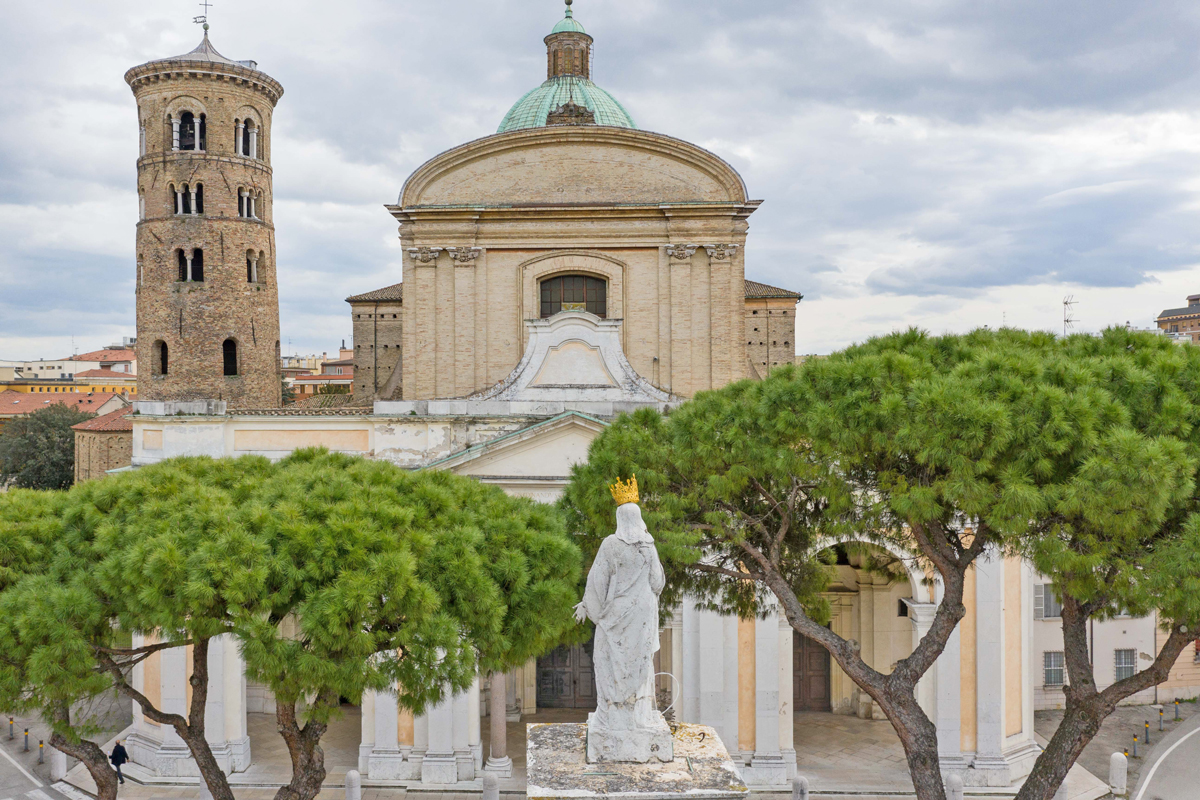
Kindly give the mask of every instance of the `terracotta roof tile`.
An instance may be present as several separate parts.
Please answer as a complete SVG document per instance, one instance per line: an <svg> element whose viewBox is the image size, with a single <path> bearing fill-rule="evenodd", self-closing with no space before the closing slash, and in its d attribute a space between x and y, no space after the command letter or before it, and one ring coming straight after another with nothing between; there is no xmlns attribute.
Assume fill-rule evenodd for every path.
<svg viewBox="0 0 1200 800"><path fill-rule="evenodd" d="M120 394L114 393L62 393L54 394L5 391L0 393L0 417L19 416L31 413L52 404L62 404L86 411L93 411Z"/></svg>
<svg viewBox="0 0 1200 800"><path fill-rule="evenodd" d="M745 280L745 297L748 299L793 298L799 300L803 298L802 294L750 280Z"/></svg>
<svg viewBox="0 0 1200 800"><path fill-rule="evenodd" d="M101 362L136 361L136 351L132 349L103 349L73 356L66 360Z"/></svg>
<svg viewBox="0 0 1200 800"><path fill-rule="evenodd" d="M402 301L403 287L403 283L398 283L393 285L358 295L347 298L345 302L354 303L358 302L391 301Z"/></svg>
<svg viewBox="0 0 1200 800"><path fill-rule="evenodd" d="M113 412L99 416L73 426L73 430L100 431L133 431L132 420L126 416L134 410L131 405Z"/></svg>
<svg viewBox="0 0 1200 800"><path fill-rule="evenodd" d="M100 378L122 380L136 380L136 375L129 373L119 372L109 369L98 369L94 370L88 370L74 374L75 379L84 378Z"/></svg>

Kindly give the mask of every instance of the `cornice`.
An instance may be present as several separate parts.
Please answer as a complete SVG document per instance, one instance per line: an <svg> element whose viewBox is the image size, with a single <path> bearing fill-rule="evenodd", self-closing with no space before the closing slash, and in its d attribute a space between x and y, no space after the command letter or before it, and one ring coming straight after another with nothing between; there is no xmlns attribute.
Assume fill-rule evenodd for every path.
<svg viewBox="0 0 1200 800"><path fill-rule="evenodd" d="M204 78L237 82L266 96L274 107L285 92L282 85L264 72L235 64L225 64L217 62L168 59L159 61L152 61L129 69L124 75L124 79L136 95L155 82Z"/></svg>

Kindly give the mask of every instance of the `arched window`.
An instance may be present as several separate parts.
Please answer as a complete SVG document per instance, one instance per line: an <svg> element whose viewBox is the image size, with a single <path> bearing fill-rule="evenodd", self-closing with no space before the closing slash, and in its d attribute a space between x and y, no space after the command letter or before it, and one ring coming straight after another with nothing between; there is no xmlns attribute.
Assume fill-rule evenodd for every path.
<svg viewBox="0 0 1200 800"><path fill-rule="evenodd" d="M204 258L202 249L197 248L193 251L191 276L191 280L195 282L204 282Z"/></svg>
<svg viewBox="0 0 1200 800"><path fill-rule="evenodd" d="M193 210L194 214L204 214L204 202L203 185L198 183L194 186L192 196L194 197Z"/></svg>
<svg viewBox="0 0 1200 800"><path fill-rule="evenodd" d="M196 119L192 112L184 112L180 116L180 125L179 150L197 150L197 130Z"/></svg>
<svg viewBox="0 0 1200 800"><path fill-rule="evenodd" d="M187 184L183 184L180 188L180 214L189 215L193 213L194 204L192 190Z"/></svg>
<svg viewBox="0 0 1200 800"><path fill-rule="evenodd" d="M206 116L201 113L197 125L197 145L196 149L201 151L206 150L206 143L207 131Z"/></svg>
<svg viewBox="0 0 1200 800"><path fill-rule="evenodd" d="M152 375L167 375L169 368L168 346L164 341L160 340L155 342L153 349Z"/></svg>
<svg viewBox="0 0 1200 800"><path fill-rule="evenodd" d="M176 251L178 266L178 281L183 282L187 281L189 278L189 266L187 258L183 250L180 249Z"/></svg>
<svg viewBox="0 0 1200 800"><path fill-rule="evenodd" d="M246 259L247 273L247 281L250 283L259 283L259 271L260 255L252 251L248 251Z"/></svg>
<svg viewBox="0 0 1200 800"><path fill-rule="evenodd" d="M547 318L562 311L587 311L602 318L606 318L606 280L582 275L563 275L546 279L540 284L541 300L540 317Z"/></svg>
<svg viewBox="0 0 1200 800"><path fill-rule="evenodd" d="M235 340L231 338L223 341L223 372L224 376L238 376L238 361L237 344Z"/></svg>

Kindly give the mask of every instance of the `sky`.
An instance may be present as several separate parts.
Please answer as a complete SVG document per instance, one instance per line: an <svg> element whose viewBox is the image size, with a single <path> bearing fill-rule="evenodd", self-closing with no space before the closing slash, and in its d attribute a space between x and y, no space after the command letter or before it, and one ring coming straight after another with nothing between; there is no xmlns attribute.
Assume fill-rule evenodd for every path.
<svg viewBox="0 0 1200 800"><path fill-rule="evenodd" d="M796 339L800 353L829 353L874 335L914 326L938 333L1001 325L1062 331L1064 297L1074 297L1075 330L1092 331L1114 324L1152 327L1156 315L1200 291L1200 47L1200 3L1164 0L776 0L576 0L575 15L596 39L594 80L627 106L640 127L697 143L733 163L763 206L753 215L746 253L746 277L804 293ZM213 45L229 59L251 59L286 88L273 120L273 162L282 336L286 353L332 352L352 335L347 296L400 281L402 254L394 221L382 206L395 202L407 175L439 152L494 132L510 105L545 78L544 36L562 15L562 0L236 0L216 0L209 12ZM202 38L191 0L6 2L0 36L0 359L54 358L98 348L135 333L134 258L138 132L135 102L122 74L136 64L189 51Z"/></svg>

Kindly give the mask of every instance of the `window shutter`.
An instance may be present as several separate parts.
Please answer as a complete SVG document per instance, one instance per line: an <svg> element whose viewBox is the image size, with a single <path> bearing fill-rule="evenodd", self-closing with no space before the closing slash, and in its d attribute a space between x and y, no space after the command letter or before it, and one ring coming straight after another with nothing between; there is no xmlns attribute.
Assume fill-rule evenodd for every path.
<svg viewBox="0 0 1200 800"><path fill-rule="evenodd" d="M1044 619L1044 584L1034 584L1034 619Z"/></svg>

